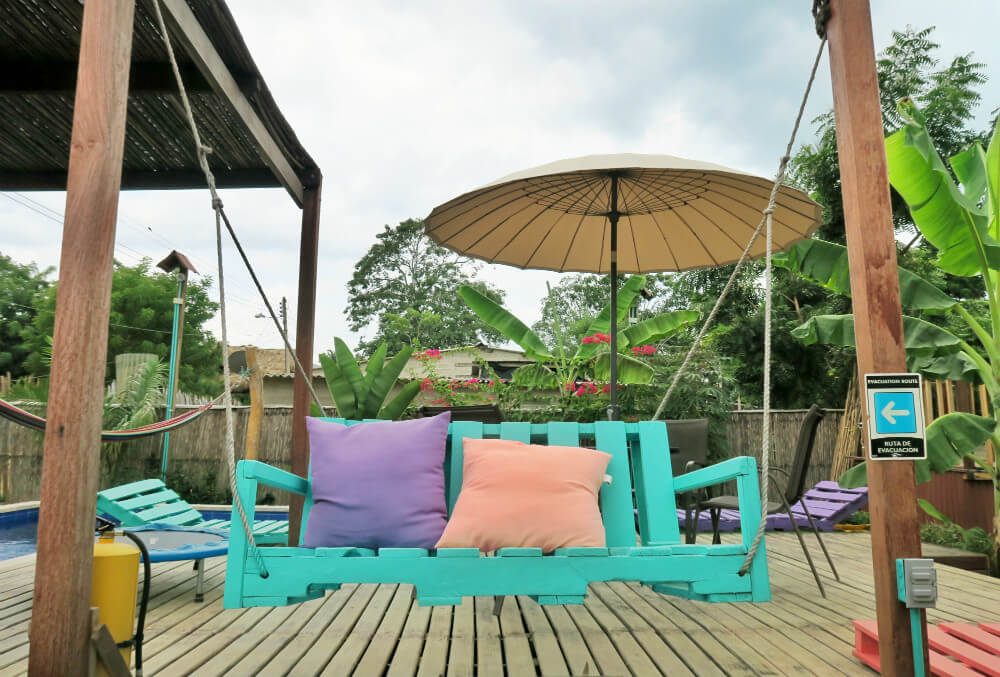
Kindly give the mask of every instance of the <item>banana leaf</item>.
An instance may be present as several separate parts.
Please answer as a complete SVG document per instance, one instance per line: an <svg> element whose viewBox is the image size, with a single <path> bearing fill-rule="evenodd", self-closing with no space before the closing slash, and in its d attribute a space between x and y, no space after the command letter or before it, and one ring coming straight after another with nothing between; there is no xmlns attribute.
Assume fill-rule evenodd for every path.
<svg viewBox="0 0 1000 677"><path fill-rule="evenodd" d="M698 319L699 312L691 310L680 310L661 313L651 318L635 324L629 327L620 333L620 345L625 348L656 343L675 334L684 327Z"/></svg>
<svg viewBox="0 0 1000 677"><path fill-rule="evenodd" d="M996 420L967 413L957 412L940 417L926 427L927 459L915 461L916 478L917 484L929 481L933 473L945 472L956 466L964 456L976 459L975 451L980 448L989 440L997 425ZM853 467L842 475L838 481L841 486L847 488L854 488L867 485L867 461Z"/></svg>
<svg viewBox="0 0 1000 677"><path fill-rule="evenodd" d="M334 343L335 359L342 375L354 392L356 405L359 409L363 408L368 394L368 388L363 375L352 352L343 340L335 336Z"/></svg>
<svg viewBox="0 0 1000 677"><path fill-rule="evenodd" d="M512 382L519 387L534 388L556 388L562 386L558 382L556 375L552 370L539 363L532 363L534 364L525 365L515 370L512 374Z"/></svg>
<svg viewBox="0 0 1000 677"><path fill-rule="evenodd" d="M377 418L387 420L396 420L400 418L403 412L416 396L419 391L420 385L420 381L411 381L403 386L402 390L386 405L377 412Z"/></svg>
<svg viewBox="0 0 1000 677"><path fill-rule="evenodd" d="M344 377L334 358L325 352L319 355L320 364L323 370L328 389L337 409L338 415L348 419L356 419L358 414L358 405L354 391Z"/></svg>
<svg viewBox="0 0 1000 677"><path fill-rule="evenodd" d="M983 193L973 194L972 189L981 184L971 166L979 157L975 154L962 155L958 162L962 172L972 183L964 192L958 188L936 150L919 113L912 101L905 99L900 103L900 113L907 121L906 126L885 139L890 183L909 205L911 216L925 238L939 250L938 264L945 272L961 276L972 276L983 273L983 261L989 269L1000 270L1000 244L990 233L989 222L984 210L979 204Z"/></svg>
<svg viewBox="0 0 1000 677"><path fill-rule="evenodd" d="M378 414L390 392L408 362L412 352L412 347L406 346L387 363L374 378L364 404L363 413L366 418ZM410 402L406 402L403 407L407 406Z"/></svg>
<svg viewBox="0 0 1000 677"><path fill-rule="evenodd" d="M366 366L365 379L367 385L370 388L376 376L382 371L387 353L388 345L383 342L377 349L368 361Z"/></svg>
<svg viewBox="0 0 1000 677"><path fill-rule="evenodd" d="M528 357L537 361L551 360L553 357L540 338L515 316L501 306L468 285L461 285L458 293L471 309L488 324L510 340L518 344L525 352Z"/></svg>
<svg viewBox="0 0 1000 677"><path fill-rule="evenodd" d="M645 285L646 279L645 275L632 275L618 291L617 300L617 326L621 327L628 315L629 309ZM591 323L587 331L587 335L592 335L596 333L610 333L610 316L611 311L609 302ZM578 359L587 359L596 354L599 344L580 344L574 357Z"/></svg>
<svg viewBox="0 0 1000 677"><path fill-rule="evenodd" d="M936 380L946 380L961 381L975 383L979 377L979 370L977 366L964 351L941 355L908 355L907 363L910 372L918 372L929 378Z"/></svg>
<svg viewBox="0 0 1000 677"><path fill-rule="evenodd" d="M792 330L791 334L807 345L819 343L844 347L855 347L854 320L853 315L818 315ZM944 329L918 318L903 316L904 343L908 353L931 355L941 355L961 350L960 339Z"/></svg>
<svg viewBox="0 0 1000 677"><path fill-rule="evenodd" d="M998 119L991 139L986 152L986 167L988 187L987 199L988 213L990 217L990 233L995 238L1000 238L1000 119Z"/></svg>
<svg viewBox="0 0 1000 677"><path fill-rule="evenodd" d="M776 255L773 260L775 265L785 268L840 294L851 296L847 248L842 245L821 240L814 239L799 242L786 252ZM921 310L931 313L943 313L954 307L958 302L924 279L905 269L898 268L902 307L912 310Z"/></svg>
<svg viewBox="0 0 1000 677"><path fill-rule="evenodd" d="M618 383L627 384L650 384L655 374L654 370L646 363L626 355L618 354L617 359L617 375ZM598 355L594 363L594 371L595 379L599 381L610 381L610 352L605 352Z"/></svg>

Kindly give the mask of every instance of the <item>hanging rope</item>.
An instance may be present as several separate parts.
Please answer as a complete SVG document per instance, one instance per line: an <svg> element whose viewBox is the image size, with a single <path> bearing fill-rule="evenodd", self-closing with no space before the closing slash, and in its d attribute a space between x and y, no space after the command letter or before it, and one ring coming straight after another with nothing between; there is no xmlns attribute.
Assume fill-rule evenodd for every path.
<svg viewBox="0 0 1000 677"><path fill-rule="evenodd" d="M160 0L154 0L153 4L158 24L178 87L185 114L195 142L197 157L211 195L216 227L219 280L221 330L222 335L224 391L223 401L226 412L226 426L225 439L230 486L236 508L248 542L250 552L257 559L260 575L266 578L268 574L263 557L256 544L236 483L234 428L229 366L227 356L229 352L227 328L225 284L222 249L222 223L224 222L284 342L286 350L292 355L298 372L304 380L316 404L322 409L322 405L312 385L311 374L304 369L297 355L292 349L285 333L226 215L208 159L211 148L202 143L200 135L161 11Z"/></svg>
<svg viewBox="0 0 1000 677"><path fill-rule="evenodd" d="M770 398L772 287L772 223L777 197L785 175L797 134L826 43L824 30L785 152L780 161L767 205L762 211L762 218L755 231L736 264L723 290L706 319L653 416L653 420L659 419L695 352L700 346L719 309L732 287L743 264L762 230L766 230L764 363L762 442L760 476L762 506L760 524L739 573L745 576L758 549L766 528L769 480L770 434Z"/></svg>

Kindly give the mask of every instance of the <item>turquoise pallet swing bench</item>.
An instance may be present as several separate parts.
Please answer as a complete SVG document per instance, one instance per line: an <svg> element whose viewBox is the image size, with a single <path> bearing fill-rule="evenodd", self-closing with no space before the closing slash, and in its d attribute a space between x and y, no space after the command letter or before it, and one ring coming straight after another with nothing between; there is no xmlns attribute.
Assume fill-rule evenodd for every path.
<svg viewBox="0 0 1000 677"><path fill-rule="evenodd" d="M601 489L600 504L607 540L607 548L566 548L544 556L539 548L505 548L487 557L474 548L454 548L431 551L415 548L386 548L376 551L360 548L251 547L245 533L236 527L231 533L224 597L225 608L288 605L316 598L347 583L413 584L420 605L460 605L463 596L528 595L541 604L578 604L584 601L589 583L603 581L638 581L656 591L709 602L770 601L765 547L759 546L745 575L739 575L759 525L761 510L757 465L752 457L738 457L674 478L671 473L667 428L663 422L598 422L590 424L552 422L547 424L454 422L450 426L445 464L446 494L449 515L461 488L463 463L462 438L499 438L537 444L576 446L589 444L612 455L608 470L613 480ZM729 481L736 481L741 512L745 517L742 543L714 545L683 545L676 511L675 494ZM237 467L237 489L249 522L254 522L253 508L259 485L264 485L304 496L303 529L312 505L310 481L257 461L240 461ZM639 518L639 538L636 534L635 508ZM632 476L635 480L635 504L633 508Z"/></svg>

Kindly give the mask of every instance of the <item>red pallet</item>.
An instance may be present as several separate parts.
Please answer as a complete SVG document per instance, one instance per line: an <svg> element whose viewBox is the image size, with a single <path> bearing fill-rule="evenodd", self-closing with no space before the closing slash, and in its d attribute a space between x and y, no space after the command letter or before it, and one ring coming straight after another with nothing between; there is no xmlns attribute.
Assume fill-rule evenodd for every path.
<svg viewBox="0 0 1000 677"><path fill-rule="evenodd" d="M1000 623L983 623L976 625L964 623L941 623L937 626L931 625L927 628L931 674L946 677L1000 677ZM855 630L855 645L853 655L870 667L880 672L877 623L873 621L855 621L853 623Z"/></svg>

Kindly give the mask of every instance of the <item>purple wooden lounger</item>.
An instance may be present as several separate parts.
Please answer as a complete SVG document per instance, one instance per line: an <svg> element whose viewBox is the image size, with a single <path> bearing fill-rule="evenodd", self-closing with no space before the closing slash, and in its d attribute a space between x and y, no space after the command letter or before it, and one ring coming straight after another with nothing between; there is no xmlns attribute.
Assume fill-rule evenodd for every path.
<svg viewBox="0 0 1000 677"><path fill-rule="evenodd" d="M806 492L802 500L806 501L809 510L820 531L833 531L835 525L867 505L867 487L852 489L841 488L835 481L821 481ZM731 532L739 529L740 521L738 510L722 510L719 528L720 532ZM779 513L768 516L766 529L771 530L791 530L790 520L786 513ZM792 505L792 511L798 526L810 529L809 522L800 501ZM704 511L699 515L698 531L713 531L708 511ZM686 521L684 509L678 509L677 512L682 528Z"/></svg>

